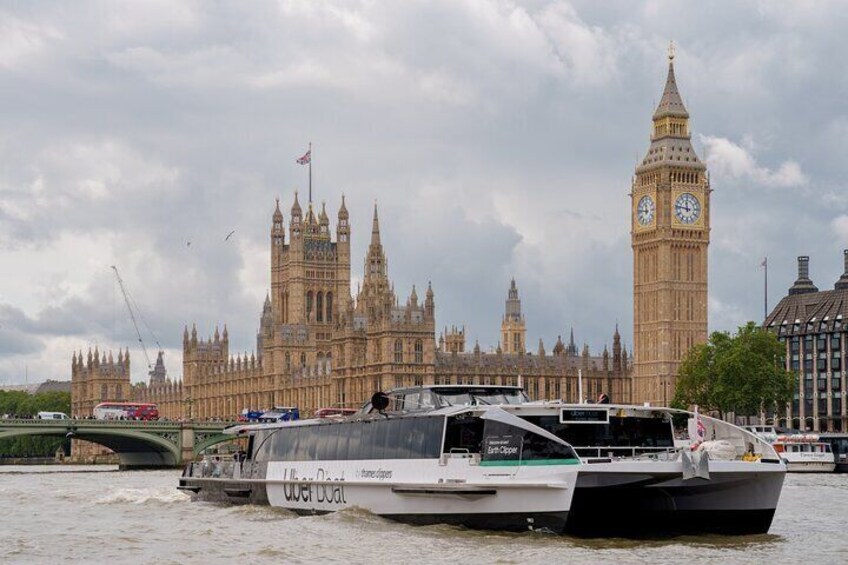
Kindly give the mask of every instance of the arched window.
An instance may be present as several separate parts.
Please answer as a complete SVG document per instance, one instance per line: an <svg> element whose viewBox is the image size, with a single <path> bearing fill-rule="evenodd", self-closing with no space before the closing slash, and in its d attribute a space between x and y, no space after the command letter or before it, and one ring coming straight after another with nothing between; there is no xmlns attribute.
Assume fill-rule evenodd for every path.
<svg viewBox="0 0 848 565"><path fill-rule="evenodd" d="M307 321L310 321L312 316L313 302L313 292L309 290L306 294L306 315Z"/></svg>
<svg viewBox="0 0 848 565"><path fill-rule="evenodd" d="M396 339L394 345L394 363L403 363L403 347L402 340Z"/></svg>
<svg viewBox="0 0 848 565"><path fill-rule="evenodd" d="M306 355L305 353L301 353L300 358L300 364L301 368L304 368L306 365Z"/></svg>
<svg viewBox="0 0 848 565"><path fill-rule="evenodd" d="M291 354L287 351L285 354L285 367L287 371L291 369Z"/></svg>
<svg viewBox="0 0 848 565"><path fill-rule="evenodd" d="M100 396L102 400L104 400L108 399L108 388L107 384L102 384L101 387L101 391Z"/></svg>
<svg viewBox="0 0 848 565"><path fill-rule="evenodd" d="M123 400L123 395L122 386L123 385L120 384L116 385L116 391L115 396L116 394L116 400Z"/></svg>
<svg viewBox="0 0 848 565"><path fill-rule="evenodd" d="M332 292L327 292L325 297L326 309L326 313L325 318L327 322L333 322L333 312L332 314L333 306L333 297Z"/></svg>
<svg viewBox="0 0 848 565"><path fill-rule="evenodd" d="M421 339L415 341L414 347L415 363L423 363L423 343Z"/></svg>
<svg viewBox="0 0 848 565"><path fill-rule="evenodd" d="M316 322L323 322L324 318L324 302L323 298L324 298L323 292L318 292L316 296Z"/></svg>

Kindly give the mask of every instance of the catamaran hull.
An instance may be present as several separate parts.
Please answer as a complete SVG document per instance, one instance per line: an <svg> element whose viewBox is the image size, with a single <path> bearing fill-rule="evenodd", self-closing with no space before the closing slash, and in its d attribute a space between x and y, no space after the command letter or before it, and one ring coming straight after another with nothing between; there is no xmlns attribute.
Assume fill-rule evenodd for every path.
<svg viewBox="0 0 848 565"><path fill-rule="evenodd" d="M648 468L639 470L639 463L630 464L632 471L621 470L627 463L601 464L597 466L587 465L588 469L581 471L573 500L566 531L571 534L588 537L611 536L633 537L712 533L728 535L760 534L768 532L776 509L785 475L785 468L778 464L729 462L725 471L714 469L722 466L711 462L710 478L693 478L684 480L680 471L669 472L651 471L649 467L663 464L654 462L641 464ZM740 465L760 465L761 471L732 469Z"/></svg>
<svg viewBox="0 0 848 565"><path fill-rule="evenodd" d="M577 465L566 465L567 471L557 471L552 467L490 468L468 465L467 460L448 460L446 465L429 462L402 461L358 462L351 465L327 462L321 464L272 462L268 463L266 479L238 479L181 477L180 489L198 500L235 504L264 504L287 509L302 515L324 514L352 507L365 509L377 515L399 522L418 525L446 524L478 529L509 531L542 531L564 534L577 479ZM429 473L433 482L421 481Z"/></svg>

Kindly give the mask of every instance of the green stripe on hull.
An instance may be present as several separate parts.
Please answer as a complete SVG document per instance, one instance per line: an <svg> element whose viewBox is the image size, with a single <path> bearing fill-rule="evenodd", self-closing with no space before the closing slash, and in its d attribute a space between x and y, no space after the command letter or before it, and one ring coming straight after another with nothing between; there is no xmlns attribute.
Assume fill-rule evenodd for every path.
<svg viewBox="0 0 848 565"><path fill-rule="evenodd" d="M561 465L575 465L579 464L579 459L539 459L537 460L484 460L480 462L480 466L538 466Z"/></svg>

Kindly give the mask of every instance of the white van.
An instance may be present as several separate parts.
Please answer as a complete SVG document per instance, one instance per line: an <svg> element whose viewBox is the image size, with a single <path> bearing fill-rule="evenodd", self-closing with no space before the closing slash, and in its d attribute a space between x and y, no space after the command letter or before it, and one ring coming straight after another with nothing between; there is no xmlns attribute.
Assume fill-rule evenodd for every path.
<svg viewBox="0 0 848 565"><path fill-rule="evenodd" d="M64 413L60 412L49 412L43 411L37 413L37 419L46 420L60 420L69 419L68 415Z"/></svg>

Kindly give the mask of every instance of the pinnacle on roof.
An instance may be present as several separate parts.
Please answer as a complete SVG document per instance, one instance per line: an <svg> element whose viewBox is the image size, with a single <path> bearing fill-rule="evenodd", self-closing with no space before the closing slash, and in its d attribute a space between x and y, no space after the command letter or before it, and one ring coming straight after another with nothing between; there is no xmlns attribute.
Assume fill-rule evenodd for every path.
<svg viewBox="0 0 848 565"><path fill-rule="evenodd" d="M347 219L349 218L349 214L345 203L345 196L346 195L342 194L342 198L341 205L339 209L338 216L339 219Z"/></svg>
<svg viewBox="0 0 848 565"><path fill-rule="evenodd" d="M295 191L294 203L291 209L291 215L294 217L300 217L302 214L302 209L299 203L298 198L298 193L299 192Z"/></svg>
<svg viewBox="0 0 848 565"><path fill-rule="evenodd" d="M372 227L371 245L381 245L380 236L379 221L378 217L377 204L375 200Z"/></svg>
<svg viewBox="0 0 848 565"><path fill-rule="evenodd" d="M431 281L428 281L428 287L426 293L426 298L428 299L432 299L434 295L433 289L432 288Z"/></svg>
<svg viewBox="0 0 848 565"><path fill-rule="evenodd" d="M678 90L675 77L673 61L674 57L674 45L671 41L668 54L669 64L667 78L665 86L661 100L654 113L653 118L656 119L667 116L672 116L688 118L689 116Z"/></svg>
<svg viewBox="0 0 848 565"><path fill-rule="evenodd" d="M306 217L306 223L311 225L317 223L313 209L312 203L311 200L308 204L308 207Z"/></svg>
<svg viewBox="0 0 848 565"><path fill-rule="evenodd" d="M275 210L273 214L273 221L276 222L281 222L283 218L283 216L279 206L279 198L277 198L276 201L276 206Z"/></svg>
<svg viewBox="0 0 848 565"><path fill-rule="evenodd" d="M329 220L327 215L326 212L326 205L324 201L322 201L322 207L321 211L319 215L319 221L321 225L324 225L329 224Z"/></svg>

